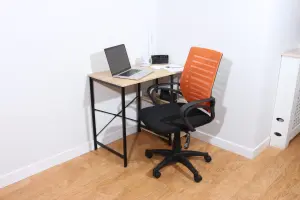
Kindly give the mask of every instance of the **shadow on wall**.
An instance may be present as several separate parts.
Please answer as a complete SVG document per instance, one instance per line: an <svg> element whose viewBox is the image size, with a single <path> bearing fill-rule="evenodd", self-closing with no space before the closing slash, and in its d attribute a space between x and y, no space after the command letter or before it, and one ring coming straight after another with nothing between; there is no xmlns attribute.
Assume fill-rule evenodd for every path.
<svg viewBox="0 0 300 200"><path fill-rule="evenodd" d="M111 86L112 85L103 85L103 83L100 83L94 82L95 100L95 104L100 103L104 101L110 100L110 99L118 97L120 90L119 88ZM109 70L109 67L104 51L100 51L100 52L95 53L90 56L91 66L92 73L97 72L105 71ZM85 100L87 104L85 105L90 105L90 96L89 98L90 92L89 81L89 77L87 76L86 87L85 93L89 95L88 96L86 95L87 98ZM107 95L102 95L105 94Z"/></svg>
<svg viewBox="0 0 300 200"><path fill-rule="evenodd" d="M117 105L114 100L111 105L115 108L117 107L117 112L121 112L121 99L120 92L120 88L116 87L106 84L94 81L94 87L95 107L103 110L111 112L111 110L106 108L107 106L101 106L101 102L102 104L107 105L106 101L119 98L120 100L117 100ZM86 129L88 136L88 141L92 141L92 130L91 126L92 122L91 117L90 91L90 84L88 75L86 75L86 79L84 95L84 99L85 117ZM92 73L97 72L105 71L109 70L109 67L104 50L90 55L91 69ZM110 126L102 133L104 138L106 133L110 133L118 131L121 128L121 124L117 126ZM135 87L126 87L126 94L131 93L135 91ZM105 120L101 118L101 121L110 121L114 116L105 114ZM127 107L126 111L128 114L128 109L136 109L133 105ZM96 124L99 124L100 119L97 119L97 113L96 115ZM97 133L103 128L101 127L97 127ZM125 101L125 106L131 101Z"/></svg>
<svg viewBox="0 0 300 200"><path fill-rule="evenodd" d="M227 111L227 109L223 104L225 94L228 82L229 75L231 70L232 62L229 60L223 57L216 78L213 89L213 96L214 96L216 100L216 104L215 108L216 116L214 120L214 121L209 124L202 127L197 128L197 130L206 134L213 136L213 137L217 135L220 131L223 125L225 116Z"/></svg>

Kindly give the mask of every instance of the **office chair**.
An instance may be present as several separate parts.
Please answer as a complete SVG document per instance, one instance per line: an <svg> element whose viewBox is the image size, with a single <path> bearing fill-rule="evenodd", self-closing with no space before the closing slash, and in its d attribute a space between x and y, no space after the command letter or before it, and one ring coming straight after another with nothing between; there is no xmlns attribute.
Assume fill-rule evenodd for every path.
<svg viewBox="0 0 300 200"><path fill-rule="evenodd" d="M193 173L195 182L200 182L202 178L194 167L187 158L193 156L202 156L206 162L211 162L212 159L207 152L187 151L182 151L180 132L183 131L186 133L186 142L183 148L187 149L190 141L190 132L194 132L195 128L212 122L215 116L215 100L212 96L212 90L215 79L222 57L222 53L207 49L196 47L192 47L190 51L179 83L171 83L157 84L149 87L147 91L149 96L155 106L145 108L140 111L140 116L145 128L156 133L157 134L168 137L170 134L174 134L171 150L165 149L147 149L145 152L145 157L152 158L153 154L161 155L166 157L153 169L153 176L157 178L161 176L159 170L166 166L166 165L179 162L184 165ZM159 105L156 97L159 90L169 91L172 97L174 93L185 98L186 103L179 103L177 101ZM178 90L172 87L177 85Z"/></svg>

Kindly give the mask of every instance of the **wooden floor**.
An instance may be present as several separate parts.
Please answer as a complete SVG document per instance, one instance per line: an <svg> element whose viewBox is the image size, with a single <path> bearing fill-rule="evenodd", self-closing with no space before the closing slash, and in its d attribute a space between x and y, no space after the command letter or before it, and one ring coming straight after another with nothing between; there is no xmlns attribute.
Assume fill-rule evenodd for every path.
<svg viewBox="0 0 300 200"><path fill-rule="evenodd" d="M213 158L212 163L205 163L201 158L195 158L191 160L203 177L203 181L195 184L191 173L179 164L164 168L160 179L152 178L152 169L162 158L157 156L149 160L144 155L144 150L149 147L156 148L166 148L165 143L147 133L128 136L130 155L130 160L128 168L124 169L122 165L122 160L103 149L83 155L61 165L57 166L0 190L0 200L33 200L54 199L69 200L82 199L87 200L102 199L106 200L115 199L124 199L132 200L141 199L154 200L158 199L165 200L197 200L201 199L206 200L236 200L247 199L274 200L279 199L300 200L300 137L298 136L285 151L269 148L254 160L250 160L207 144L196 139L192 139L190 149L210 152ZM122 142L118 141L110 145L118 150L122 150Z"/></svg>

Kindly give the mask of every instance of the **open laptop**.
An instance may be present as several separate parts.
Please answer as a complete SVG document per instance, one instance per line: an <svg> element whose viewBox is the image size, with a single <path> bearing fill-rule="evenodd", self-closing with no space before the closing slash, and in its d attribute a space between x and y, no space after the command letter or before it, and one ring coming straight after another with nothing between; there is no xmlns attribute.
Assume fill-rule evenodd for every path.
<svg viewBox="0 0 300 200"><path fill-rule="evenodd" d="M146 76L151 73L152 73L152 69L131 69L130 61L129 60L126 49L124 44L120 45L104 49L106 56L110 69L112 76L114 77L137 80L142 78Z"/></svg>

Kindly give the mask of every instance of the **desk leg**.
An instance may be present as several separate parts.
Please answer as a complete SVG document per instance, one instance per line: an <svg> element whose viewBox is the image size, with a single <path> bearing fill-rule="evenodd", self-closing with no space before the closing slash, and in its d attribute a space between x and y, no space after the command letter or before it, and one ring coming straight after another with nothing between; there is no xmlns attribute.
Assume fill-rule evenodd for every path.
<svg viewBox="0 0 300 200"><path fill-rule="evenodd" d="M141 124L140 117L141 103L141 99L140 95L141 85L139 82L137 85L137 124L138 122L137 131L140 132L141 132Z"/></svg>
<svg viewBox="0 0 300 200"><path fill-rule="evenodd" d="M158 85L159 84L158 79L155 79L155 84ZM155 92L158 93L158 89L156 89Z"/></svg>
<svg viewBox="0 0 300 200"><path fill-rule="evenodd" d="M172 92L173 88L173 77L175 76L171 75L170 76L170 80L171 86L170 84L171 92L171 103L174 103L173 94L173 90Z"/></svg>
<svg viewBox="0 0 300 200"><path fill-rule="evenodd" d="M126 132L126 113L125 108L126 110L125 103L125 87L122 87L121 90L122 112L122 121L123 137L123 146L124 162L124 167L127 167L127 148L126 135L127 137Z"/></svg>
<svg viewBox="0 0 300 200"><path fill-rule="evenodd" d="M95 102L94 95L94 83L92 78L89 78L90 86L90 93L91 107L92 123L93 134L94 144L94 150L97 150L97 137L96 130L95 113L95 104L94 100Z"/></svg>
<svg viewBox="0 0 300 200"><path fill-rule="evenodd" d="M171 93L171 98L170 99L171 103L174 103L173 95L173 91L172 91L174 87L173 84L173 80L174 76L172 75L170 75L170 84L171 82L170 86L171 90L170 95ZM169 134L168 142L171 147L172 144L172 136L173 135Z"/></svg>

